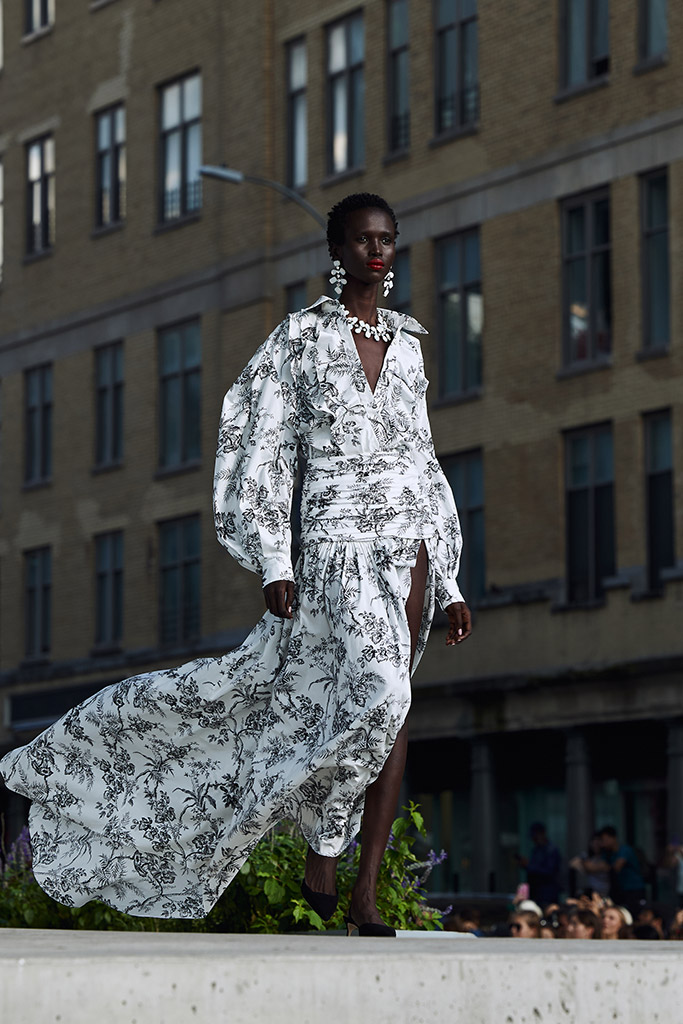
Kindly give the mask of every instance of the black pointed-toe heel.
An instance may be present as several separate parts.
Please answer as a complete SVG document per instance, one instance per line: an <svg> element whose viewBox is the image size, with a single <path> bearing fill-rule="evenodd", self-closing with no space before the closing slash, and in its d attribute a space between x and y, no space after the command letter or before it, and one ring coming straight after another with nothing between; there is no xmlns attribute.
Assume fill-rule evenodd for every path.
<svg viewBox="0 0 683 1024"><path fill-rule="evenodd" d="M335 912L338 904L338 894L330 894L313 891L307 884L304 879L301 884L301 891L304 898L312 909L325 921L329 920Z"/></svg>
<svg viewBox="0 0 683 1024"><path fill-rule="evenodd" d="M358 925L350 916L343 918L347 928L347 936L351 936L353 931L357 930L360 937L396 937L396 930L389 926L383 924L367 923Z"/></svg>

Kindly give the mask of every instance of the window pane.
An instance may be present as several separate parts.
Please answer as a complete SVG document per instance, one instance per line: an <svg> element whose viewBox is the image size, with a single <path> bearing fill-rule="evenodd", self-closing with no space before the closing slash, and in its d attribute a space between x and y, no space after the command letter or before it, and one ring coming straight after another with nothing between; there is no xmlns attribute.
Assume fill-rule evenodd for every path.
<svg viewBox="0 0 683 1024"><path fill-rule="evenodd" d="M668 415L652 416L646 420L647 446L647 467L649 473L657 473L670 470L673 464L671 424L670 416Z"/></svg>
<svg viewBox="0 0 683 1024"><path fill-rule="evenodd" d="M455 240L449 240L441 243L439 247L440 261L440 285L443 290L458 288L460 281L459 256L460 256L459 247Z"/></svg>
<svg viewBox="0 0 683 1024"><path fill-rule="evenodd" d="M345 170L348 166L347 95L344 79L340 78L333 83L333 95L332 99L333 109L333 170L337 172Z"/></svg>
<svg viewBox="0 0 683 1024"><path fill-rule="evenodd" d="M183 82L184 101L183 112L183 121L190 121L199 118L201 114L202 93L201 92L201 75L194 75Z"/></svg>
<svg viewBox="0 0 683 1024"><path fill-rule="evenodd" d="M183 524L183 540L184 550L183 554L185 559L198 559L200 555L200 520L196 517L186 520Z"/></svg>
<svg viewBox="0 0 683 1024"><path fill-rule="evenodd" d="M55 148L54 139L50 136L45 138L43 145L43 149L44 169L45 173L52 173L55 169Z"/></svg>
<svg viewBox="0 0 683 1024"><path fill-rule="evenodd" d="M161 370L162 374L176 373L180 371L181 367L181 337L179 329L172 329L164 332L160 339L161 343Z"/></svg>
<svg viewBox="0 0 683 1024"><path fill-rule="evenodd" d="M187 324L184 330L184 355L183 364L185 368L198 367L201 362L201 334L200 327L198 323Z"/></svg>
<svg viewBox="0 0 683 1024"><path fill-rule="evenodd" d="M36 143L29 146L28 157L28 173L29 181L34 182L38 181L41 177L42 157L42 147L40 143Z"/></svg>
<svg viewBox="0 0 683 1024"><path fill-rule="evenodd" d="M586 13L586 6L587 0L565 0L567 13L566 50L566 85L571 86L585 81L587 76L586 59L586 42L587 36Z"/></svg>
<svg viewBox="0 0 683 1024"><path fill-rule="evenodd" d="M161 545L161 562L162 566L167 566L175 564L180 560L180 547L179 543L180 535L179 526L175 523L169 523L162 526L160 535Z"/></svg>
<svg viewBox="0 0 683 1024"><path fill-rule="evenodd" d="M98 148L100 151L108 148L111 143L111 121L109 113L106 113L98 117Z"/></svg>
<svg viewBox="0 0 683 1024"><path fill-rule="evenodd" d="M183 461L188 460L198 459L201 453L200 444L201 425L200 420L200 373L197 371L184 375L184 444Z"/></svg>
<svg viewBox="0 0 683 1024"><path fill-rule="evenodd" d="M611 349L611 298L610 259L609 252L596 253L593 260L594 279L593 283L594 305L595 354L609 353Z"/></svg>
<svg viewBox="0 0 683 1024"><path fill-rule="evenodd" d="M590 567L589 534L588 527L589 493L588 489L570 492L567 497L567 548L568 597L571 602L579 602L588 600L590 596Z"/></svg>
<svg viewBox="0 0 683 1024"><path fill-rule="evenodd" d="M292 182L295 187L300 187L306 184L307 178L307 102L305 94L301 94L294 99L292 106L292 165Z"/></svg>
<svg viewBox="0 0 683 1024"><path fill-rule="evenodd" d="M481 456L473 456L467 459L467 483L468 503L470 508L476 508L482 506L484 502L483 487L483 461Z"/></svg>
<svg viewBox="0 0 683 1024"><path fill-rule="evenodd" d="M195 123L187 130L186 143L187 147L186 160L187 207L189 210L196 209L201 205L201 197L199 168L201 164L201 123Z"/></svg>
<svg viewBox="0 0 683 1024"><path fill-rule="evenodd" d="M609 200L605 198L596 201L593 206L594 220L594 237L595 245L604 245L609 243L610 239L609 208Z"/></svg>
<svg viewBox="0 0 683 1024"><path fill-rule="evenodd" d="M118 145L125 141L125 109L123 106L119 106L115 112L115 140Z"/></svg>
<svg viewBox="0 0 683 1024"><path fill-rule="evenodd" d="M350 18L350 64L356 64L362 62L364 58L364 26L362 13Z"/></svg>
<svg viewBox="0 0 683 1024"><path fill-rule="evenodd" d="M161 598L162 602L161 617L161 636L162 642L171 642L179 638L179 631L178 627L180 604L180 571L178 567L166 569L162 572Z"/></svg>
<svg viewBox="0 0 683 1024"><path fill-rule="evenodd" d="M455 21L456 17L456 0L438 0L437 4L436 21L437 28L443 27Z"/></svg>
<svg viewBox="0 0 683 1024"><path fill-rule="evenodd" d="M176 127L180 124L181 116L180 106L181 94L181 88L180 83L176 83L165 88L162 95L162 129L167 130Z"/></svg>
<svg viewBox="0 0 683 1024"><path fill-rule="evenodd" d="M199 632L200 604L200 564L193 564L186 567L184 577L183 635L183 639L190 639L196 636Z"/></svg>
<svg viewBox="0 0 683 1024"><path fill-rule="evenodd" d="M479 281L480 275L479 237L478 233L473 233L466 236L464 240L465 257L464 262L464 283Z"/></svg>
<svg viewBox="0 0 683 1024"><path fill-rule="evenodd" d="M175 132L166 137L165 154L165 173L164 188L166 193L179 196L181 177L181 153L180 149L181 137L179 132Z"/></svg>
<svg viewBox="0 0 683 1024"><path fill-rule="evenodd" d="M346 67L346 35L344 23L340 23L329 29L329 71L333 73L341 71Z"/></svg>
<svg viewBox="0 0 683 1024"><path fill-rule="evenodd" d="M460 0L460 17L463 19L476 16L477 12L477 0Z"/></svg>
<svg viewBox="0 0 683 1024"><path fill-rule="evenodd" d="M362 68L353 72L352 77L352 158L354 166L362 164L364 160L364 73Z"/></svg>
<svg viewBox="0 0 683 1024"><path fill-rule="evenodd" d="M305 41L301 40L291 45L289 51L289 87L290 91L298 90L306 87L307 75L307 54Z"/></svg>
<svg viewBox="0 0 683 1024"><path fill-rule="evenodd" d="M667 175L656 176L646 180L646 226L650 229L668 226L668 198Z"/></svg>
<svg viewBox="0 0 683 1024"><path fill-rule="evenodd" d="M582 258L571 260L567 267L567 279L569 318L569 362L579 361L588 358L588 312L586 290L586 261Z"/></svg>
<svg viewBox="0 0 683 1024"><path fill-rule="evenodd" d="M614 574L615 569L614 540L614 511L613 486L609 484L596 488L595 494L595 595L599 596L603 591L603 578Z"/></svg>
<svg viewBox="0 0 683 1024"><path fill-rule="evenodd" d="M653 347L665 347L670 341L670 300L668 238L668 232L660 232L647 239L647 270L648 288L647 295L649 306L647 312L648 344Z"/></svg>
<svg viewBox="0 0 683 1024"><path fill-rule="evenodd" d="M585 213L585 207L582 206L567 210L567 255L583 253L586 248Z"/></svg>
<svg viewBox="0 0 683 1024"><path fill-rule="evenodd" d="M443 355L444 393L449 394L457 394L463 392L462 367L462 342L461 331L462 319L460 294L455 292L446 296L443 308Z"/></svg>
<svg viewBox="0 0 683 1024"><path fill-rule="evenodd" d="M594 61L605 57L609 54L609 0L593 0L593 22L592 57Z"/></svg>
<svg viewBox="0 0 683 1024"><path fill-rule="evenodd" d="M478 118L478 28L476 20L462 26L463 72L462 119L464 123L470 123Z"/></svg>
<svg viewBox="0 0 683 1024"><path fill-rule="evenodd" d="M645 56L654 56L665 52L667 47L667 0L646 0L646 16L647 22L646 29L647 43Z"/></svg>
<svg viewBox="0 0 683 1024"><path fill-rule="evenodd" d="M181 461L181 439L180 435L181 425L181 390L179 377L171 377L163 383L162 399L161 448L161 465L166 466L180 465Z"/></svg>
<svg viewBox="0 0 683 1024"><path fill-rule="evenodd" d="M408 7L407 0L394 0L390 5L389 18L389 32L390 46L394 48L406 45L408 42Z"/></svg>
<svg viewBox="0 0 683 1024"><path fill-rule="evenodd" d="M613 478L613 449L612 434L611 430L600 430L595 435L595 484L598 485L612 482Z"/></svg>
<svg viewBox="0 0 683 1024"><path fill-rule="evenodd" d="M590 449L588 437L583 436L569 438L569 475L568 484L570 488L587 487L590 482Z"/></svg>

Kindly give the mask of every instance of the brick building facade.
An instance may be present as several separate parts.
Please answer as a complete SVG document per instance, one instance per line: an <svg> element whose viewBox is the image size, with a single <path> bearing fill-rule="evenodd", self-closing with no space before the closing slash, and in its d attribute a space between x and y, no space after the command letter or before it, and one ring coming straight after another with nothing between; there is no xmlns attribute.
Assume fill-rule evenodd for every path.
<svg viewBox="0 0 683 1024"><path fill-rule="evenodd" d="M262 611L258 583L215 545L210 502L214 439L222 394L266 334L288 310L321 293L329 263L322 234L304 210L268 189L199 179L198 163L222 164L294 186L321 214L348 191L379 191L396 206L401 229L395 300L431 329L424 343L435 442L459 501L468 549L460 583L476 614L476 633L462 650L446 651L438 624L416 680L407 789L424 802L434 843L452 854L435 883L443 888L505 889L514 885L529 822L541 817L568 856L584 847L593 825L613 822L656 863L668 839L683 835L683 422L680 278L683 260L683 111L680 106L683 10L663 0L523 0L510 9L486 0L216 3L173 0L97 0L79 5L54 2L4 5L0 109L0 686L4 700L0 747L9 750L89 692L123 677L235 645ZM11 828L24 811L4 794Z"/></svg>

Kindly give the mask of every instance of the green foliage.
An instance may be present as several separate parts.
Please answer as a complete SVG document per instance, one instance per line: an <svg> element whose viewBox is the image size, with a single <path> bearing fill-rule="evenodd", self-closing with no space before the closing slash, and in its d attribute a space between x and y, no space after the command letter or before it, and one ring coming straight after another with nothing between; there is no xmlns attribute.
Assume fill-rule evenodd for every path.
<svg viewBox="0 0 683 1024"><path fill-rule="evenodd" d="M106 930L280 933L343 928L343 916L347 912L361 848L354 842L339 861L337 880L340 906L331 921L325 922L311 909L301 895L300 886L305 867L306 843L294 825L282 825L268 834L258 845L233 881L206 918L196 920L156 919L128 916L95 900L78 909L66 907L52 900L38 885L32 873L27 832L22 834L7 854L5 869L0 876L0 927L15 927ZM384 920L397 928L435 929L441 927L441 912L425 905L423 884L432 867L439 859L431 852L427 861L419 861L412 849L417 833L425 835L423 819L416 805L411 802L404 817L396 819L380 871L378 909Z"/></svg>

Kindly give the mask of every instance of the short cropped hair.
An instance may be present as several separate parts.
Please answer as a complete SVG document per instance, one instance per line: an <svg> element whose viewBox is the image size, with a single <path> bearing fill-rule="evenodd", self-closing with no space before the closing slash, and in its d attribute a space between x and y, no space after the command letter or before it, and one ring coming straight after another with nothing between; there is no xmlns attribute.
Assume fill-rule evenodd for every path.
<svg viewBox="0 0 683 1024"><path fill-rule="evenodd" d="M397 217L385 199L374 193L355 193L347 196L332 207L328 214L327 231L328 248L331 256L333 247L344 243L346 223L350 213L363 209L378 209L388 214L393 223L396 237L399 233Z"/></svg>

